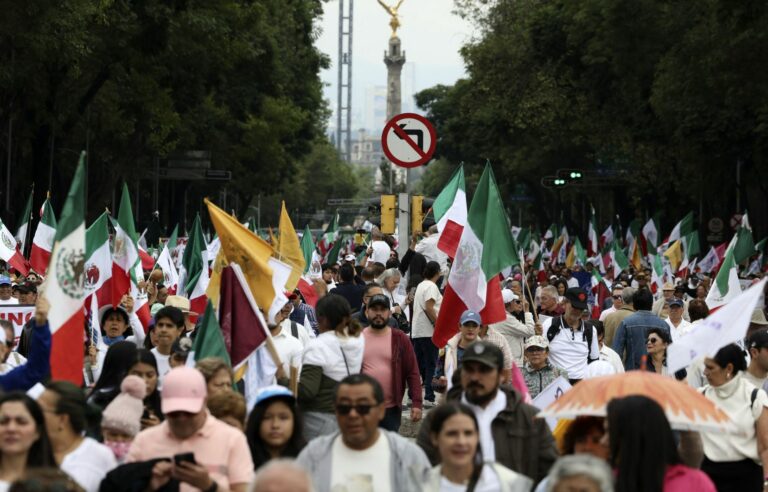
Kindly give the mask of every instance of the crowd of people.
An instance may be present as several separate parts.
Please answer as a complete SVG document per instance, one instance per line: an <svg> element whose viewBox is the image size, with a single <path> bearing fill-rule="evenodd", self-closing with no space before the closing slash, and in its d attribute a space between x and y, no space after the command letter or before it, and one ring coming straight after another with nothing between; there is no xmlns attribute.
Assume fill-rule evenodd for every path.
<svg viewBox="0 0 768 492"><path fill-rule="evenodd" d="M286 293L288 302L268 327L274 347L283 363L271 382L246 402L240 377L222 358L189 358L198 327L187 298L169 293L162 284L152 284L152 322L146 331L133 313L134 300L126 295L118 306L101 307L98 344L84 326L85 386L49 379L51 336L47 320L50 307L39 284L41 277L15 278L0 274L0 303L35 304L35 315L19 333L5 320L0 331L0 490L169 491L350 491L556 491L768 491L768 323L763 300L753 314L746 338L675 372L667 370L667 348L690 333L709 313L705 300L711 279L696 275L666 284L655 296L648 284L649 271L606 272L607 299L594 295L591 284L592 263L572 268L552 263L540 272L515 267L501 281L506 319L487 324L479 312L465 310L445 347L432 343L451 261L436 248L436 236L413 237L405 255L398 256L391 239L375 230L369 250L322 265L314 285L318 300L312 306L299 290ZM605 417L585 416L559 423L555 429L538 415L537 398L558 379L575 386L583 380L633 370L653 372L693 387L732 417L739 433L673 430L659 402L640 394L611 400ZM294 389L289 374L298 367Z"/></svg>

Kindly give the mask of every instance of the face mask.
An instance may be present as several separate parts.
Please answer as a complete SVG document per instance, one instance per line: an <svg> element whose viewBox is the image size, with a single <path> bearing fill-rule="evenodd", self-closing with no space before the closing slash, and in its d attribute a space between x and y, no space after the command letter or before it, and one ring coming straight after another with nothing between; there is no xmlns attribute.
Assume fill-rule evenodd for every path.
<svg viewBox="0 0 768 492"><path fill-rule="evenodd" d="M113 453L118 461L122 462L127 455L131 445L131 442L109 441L104 441L104 445L108 447Z"/></svg>

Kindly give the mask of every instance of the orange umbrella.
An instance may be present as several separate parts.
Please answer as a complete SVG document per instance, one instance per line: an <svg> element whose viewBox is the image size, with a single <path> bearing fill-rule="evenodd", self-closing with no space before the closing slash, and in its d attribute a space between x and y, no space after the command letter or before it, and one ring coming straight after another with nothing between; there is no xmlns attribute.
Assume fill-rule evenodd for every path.
<svg viewBox="0 0 768 492"><path fill-rule="evenodd" d="M654 400L662 406L673 429L684 430L737 432L735 425L729 416L700 393L686 384L677 381L673 378L646 371L634 370L619 374L589 379L581 381L537 415L540 417L571 418L584 415L597 416L606 416L607 403L612 399L632 395L642 395Z"/></svg>

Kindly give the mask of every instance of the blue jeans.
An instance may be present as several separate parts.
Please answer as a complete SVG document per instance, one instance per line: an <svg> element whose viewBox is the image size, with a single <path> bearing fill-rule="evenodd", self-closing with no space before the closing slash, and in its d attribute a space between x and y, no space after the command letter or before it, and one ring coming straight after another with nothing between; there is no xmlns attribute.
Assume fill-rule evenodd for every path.
<svg viewBox="0 0 768 492"><path fill-rule="evenodd" d="M435 394L432 388L432 380L434 376L436 366L439 352L438 348L434 345L430 337L421 337L412 339L416 357L418 362L420 374L425 391L424 399L433 403L435 400Z"/></svg>

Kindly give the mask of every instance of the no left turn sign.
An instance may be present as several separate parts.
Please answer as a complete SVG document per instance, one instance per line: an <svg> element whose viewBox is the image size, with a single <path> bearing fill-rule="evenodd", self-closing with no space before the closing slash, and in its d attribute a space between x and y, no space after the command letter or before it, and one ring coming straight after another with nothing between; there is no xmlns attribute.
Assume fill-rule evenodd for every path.
<svg viewBox="0 0 768 492"><path fill-rule="evenodd" d="M435 151L436 145L436 133L434 128L428 120L420 115L412 113L404 113L394 117L386 124L382 134L382 149L389 160L396 165L407 168L414 168L425 164L430 161Z"/></svg>

